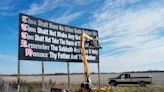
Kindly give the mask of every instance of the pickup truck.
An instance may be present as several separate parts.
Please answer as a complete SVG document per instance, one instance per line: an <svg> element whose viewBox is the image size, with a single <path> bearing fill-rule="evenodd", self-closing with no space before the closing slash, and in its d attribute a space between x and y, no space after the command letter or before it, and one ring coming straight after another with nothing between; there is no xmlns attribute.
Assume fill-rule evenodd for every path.
<svg viewBox="0 0 164 92"><path fill-rule="evenodd" d="M152 77L150 75L147 77L132 77L131 74L127 73L123 73L118 76L119 77L113 78L109 78L108 83L109 85L113 86L117 86L117 84L140 84L138 85L143 87L147 85L145 84L151 84L152 82Z"/></svg>

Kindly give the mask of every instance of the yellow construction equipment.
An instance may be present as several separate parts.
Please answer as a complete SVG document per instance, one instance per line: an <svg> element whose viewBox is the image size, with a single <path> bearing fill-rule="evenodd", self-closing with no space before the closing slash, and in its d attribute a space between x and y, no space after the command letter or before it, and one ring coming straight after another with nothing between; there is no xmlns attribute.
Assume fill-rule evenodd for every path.
<svg viewBox="0 0 164 92"><path fill-rule="evenodd" d="M100 92L98 91L103 92L108 92L109 88L108 86L104 86L100 88L94 87L93 86L90 76L90 72L89 71L87 58L85 48L85 41L90 41L92 48L100 48L99 44L95 44L97 40L96 37L92 37L83 32L82 33L80 37L80 49L82 57L82 62L83 60L85 74L86 78L85 82L81 84L81 92Z"/></svg>

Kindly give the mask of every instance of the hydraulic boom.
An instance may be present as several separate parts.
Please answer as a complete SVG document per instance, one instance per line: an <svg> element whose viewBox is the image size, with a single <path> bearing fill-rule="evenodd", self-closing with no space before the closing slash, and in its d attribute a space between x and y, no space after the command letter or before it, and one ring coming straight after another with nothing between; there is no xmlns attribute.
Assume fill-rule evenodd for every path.
<svg viewBox="0 0 164 92"><path fill-rule="evenodd" d="M80 43L80 49L82 57L83 65L84 63L84 68L86 79L86 81L85 82L81 84L81 91L84 92L94 92L93 88L92 87L92 82L90 78L90 72L89 71L87 58L85 48L85 41L90 40L88 41L93 41L91 42L93 47L94 44L96 39L97 38L91 37L83 32L82 32L81 36L80 40L81 38Z"/></svg>

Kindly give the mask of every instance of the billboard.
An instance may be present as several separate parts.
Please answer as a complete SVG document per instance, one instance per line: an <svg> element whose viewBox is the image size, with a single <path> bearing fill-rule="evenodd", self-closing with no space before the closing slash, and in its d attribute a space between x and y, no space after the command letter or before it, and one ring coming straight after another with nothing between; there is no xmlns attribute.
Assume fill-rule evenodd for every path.
<svg viewBox="0 0 164 92"><path fill-rule="evenodd" d="M19 48L18 54L19 52L18 59L20 60L24 60L43 61L48 61L67 62L82 62L82 60L80 50L80 34L83 32L91 36L97 36L98 38L98 31L95 30L82 28L56 23L42 19L31 16L24 14L21 13L19 16L19 43L18 50ZM87 48L87 43L86 46L86 53L88 58L88 62L97 63L99 62L99 50L97 49L91 48Z"/></svg>

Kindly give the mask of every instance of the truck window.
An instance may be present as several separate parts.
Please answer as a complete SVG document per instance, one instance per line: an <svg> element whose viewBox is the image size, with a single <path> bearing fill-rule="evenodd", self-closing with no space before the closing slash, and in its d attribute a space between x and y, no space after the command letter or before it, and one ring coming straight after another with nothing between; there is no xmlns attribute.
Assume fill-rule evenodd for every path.
<svg viewBox="0 0 164 92"><path fill-rule="evenodd" d="M130 78L130 74L125 74L125 78Z"/></svg>
<svg viewBox="0 0 164 92"><path fill-rule="evenodd" d="M125 75L121 75L121 79L124 79L125 77Z"/></svg>

